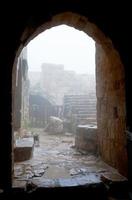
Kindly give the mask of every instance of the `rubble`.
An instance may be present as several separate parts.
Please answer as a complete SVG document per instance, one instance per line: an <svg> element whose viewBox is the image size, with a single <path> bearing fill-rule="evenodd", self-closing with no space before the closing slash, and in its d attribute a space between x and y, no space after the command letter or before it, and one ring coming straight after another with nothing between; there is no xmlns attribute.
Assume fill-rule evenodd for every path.
<svg viewBox="0 0 132 200"><path fill-rule="evenodd" d="M88 171L84 168L76 169L72 168L70 171L70 175L72 176L80 174L83 175Z"/></svg>
<svg viewBox="0 0 132 200"><path fill-rule="evenodd" d="M27 164L23 165L20 164L15 166L14 174L14 178L24 180L28 180L33 178L34 177L39 177L44 176L42 175L46 172L45 171L48 167L48 166L42 163L40 163L35 165L31 165Z"/></svg>
<svg viewBox="0 0 132 200"><path fill-rule="evenodd" d="M108 171L110 177L114 176L115 170L111 167L105 163L98 157L92 154L85 154L85 151L79 151L75 148L71 148L71 140L74 145L74 136L67 136L63 134L59 135L58 134L54 135L46 133L46 132L39 134L40 137L40 147L34 147L34 156L30 160L17 163L15 163L14 168L14 183L17 184L20 180L24 183L30 180L39 187L61 187L66 186L66 187L70 186L85 185L97 183L102 180L102 176L108 176Z"/></svg>
<svg viewBox="0 0 132 200"><path fill-rule="evenodd" d="M45 127L45 131L51 134L56 134L63 133L63 122L60 118L52 116L51 116L49 120L49 122L46 128Z"/></svg>

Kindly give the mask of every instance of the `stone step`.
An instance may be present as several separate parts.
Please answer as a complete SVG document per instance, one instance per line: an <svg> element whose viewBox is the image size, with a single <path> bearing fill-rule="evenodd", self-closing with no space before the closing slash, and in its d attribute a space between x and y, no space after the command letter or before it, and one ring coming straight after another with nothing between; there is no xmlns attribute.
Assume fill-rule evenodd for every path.
<svg viewBox="0 0 132 200"><path fill-rule="evenodd" d="M97 112L95 108L91 109L85 109L87 110L81 109L83 110L79 109L74 109L73 113L81 114L85 113L83 114L88 114L95 113L96 115ZM64 111L66 112L67 110L67 113L69 109L65 109Z"/></svg>
<svg viewBox="0 0 132 200"><path fill-rule="evenodd" d="M64 96L64 99L72 99L70 98L74 99L72 98L76 99L81 98L86 98L84 99L91 97L96 97L96 94L88 94L90 95L85 96L87 95L82 96L84 95L80 95L76 96L75 95L71 96Z"/></svg>
<svg viewBox="0 0 132 200"><path fill-rule="evenodd" d="M96 107L92 107L88 108L84 109L85 108L82 109L78 108L77 110L76 108L77 112L96 112Z"/></svg>
<svg viewBox="0 0 132 200"><path fill-rule="evenodd" d="M74 95L64 95L64 98L81 98L79 97L86 98L90 96L90 95L94 95L95 97L96 93L92 91L90 91L90 92L85 95L83 94L78 95L80 94Z"/></svg>
<svg viewBox="0 0 132 200"><path fill-rule="evenodd" d="M88 107L89 106L84 107L74 106L75 107L70 108L72 107L64 107L63 110L67 110L78 111L84 111L85 113L85 111L89 112L92 111L96 111L96 109L97 111L96 106L92 106Z"/></svg>
<svg viewBox="0 0 132 200"><path fill-rule="evenodd" d="M76 116L81 117L93 117L94 118L95 117L96 119L96 114L79 114Z"/></svg>
<svg viewBox="0 0 132 200"><path fill-rule="evenodd" d="M93 103L97 102L96 99L89 99L86 101L65 101L64 104L72 104L70 103L75 104L83 104L92 103L93 101Z"/></svg>
<svg viewBox="0 0 132 200"><path fill-rule="evenodd" d="M85 98L81 97L75 98L70 97L72 98L64 98L64 101L68 101L69 99L69 101L74 100L78 100L76 101L81 100L85 100L92 99L96 99L96 96L89 96Z"/></svg>
<svg viewBox="0 0 132 200"><path fill-rule="evenodd" d="M76 102L64 103L64 106L83 106L96 105L96 101L93 102L92 100L91 102L89 101L84 103L82 102Z"/></svg>
<svg viewBox="0 0 132 200"><path fill-rule="evenodd" d="M84 110L88 110L86 111L93 110L97 110L96 107L96 105L85 105L87 106L82 105L80 106L74 106L76 109L81 111Z"/></svg>
<svg viewBox="0 0 132 200"><path fill-rule="evenodd" d="M85 101L91 99L97 99L96 96L90 96L86 98L80 98L82 97L78 98L69 98L63 100L65 101L72 101L73 100L74 101L85 100Z"/></svg>
<svg viewBox="0 0 132 200"><path fill-rule="evenodd" d="M78 111L77 114L89 114L87 115L91 114L89 115L93 114L96 114L97 113L96 110L92 110L90 111Z"/></svg>
<svg viewBox="0 0 132 200"><path fill-rule="evenodd" d="M94 121L95 120L96 122L96 117L86 117L88 118L84 117L77 116L77 119L80 120L93 120Z"/></svg>
<svg viewBox="0 0 132 200"><path fill-rule="evenodd" d="M78 98L83 97L81 98L86 98L90 95L65 95L64 98Z"/></svg>
<svg viewBox="0 0 132 200"><path fill-rule="evenodd" d="M91 102L93 103L81 104L68 104L63 106L66 107L82 107L82 108L86 107L87 109L88 105L90 107L94 106L95 108L96 104L97 103L95 103Z"/></svg>
<svg viewBox="0 0 132 200"><path fill-rule="evenodd" d="M95 109L93 110L80 110L78 111L77 109L76 113L81 114L85 113L83 114L89 114L93 113L96 114L97 112Z"/></svg>
<svg viewBox="0 0 132 200"><path fill-rule="evenodd" d="M74 187L75 189L76 187L77 186L82 186L80 187L85 186L87 188L87 192L90 185L91 187L93 184L95 189L95 185L101 184L101 181L99 176L96 175L98 174L92 173L87 174L89 175L82 176L84 175L77 177L65 178L49 179L37 179L32 180L32 183L38 187L41 188L46 188L50 187L48 188L62 187L67 188L67 190L68 192L68 188ZM78 190L78 187L77 188Z"/></svg>

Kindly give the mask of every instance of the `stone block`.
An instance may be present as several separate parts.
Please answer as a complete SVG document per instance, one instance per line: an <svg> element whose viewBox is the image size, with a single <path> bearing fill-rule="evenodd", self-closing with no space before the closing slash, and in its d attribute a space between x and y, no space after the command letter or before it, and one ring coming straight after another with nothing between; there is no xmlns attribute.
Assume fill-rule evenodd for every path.
<svg viewBox="0 0 132 200"><path fill-rule="evenodd" d="M95 126L85 125L81 125L77 127L77 131L75 139L75 147L80 150L84 150L89 152L90 153L94 153L94 155L97 151L97 127Z"/></svg>
<svg viewBox="0 0 132 200"><path fill-rule="evenodd" d="M33 154L34 144L33 138L21 138L23 139L16 140L16 145L14 149L14 162L20 162L31 159Z"/></svg>

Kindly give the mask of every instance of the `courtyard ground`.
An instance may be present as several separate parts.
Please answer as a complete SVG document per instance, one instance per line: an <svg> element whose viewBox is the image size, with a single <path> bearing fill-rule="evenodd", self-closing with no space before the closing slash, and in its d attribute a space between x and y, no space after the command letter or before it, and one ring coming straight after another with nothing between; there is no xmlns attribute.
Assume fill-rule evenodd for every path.
<svg viewBox="0 0 132 200"><path fill-rule="evenodd" d="M14 165L14 172L13 187L25 187L27 183L32 183L33 185L45 187L56 187L84 185L97 183L101 183L101 178L102 176L110 178L114 181L121 181L126 179L119 174L116 170L105 163L96 155L89 154L84 151L80 151L76 150L74 143L75 143L75 136L69 133L62 134L56 135L49 134L45 132L41 129L36 131L39 135L39 146L34 146L33 157L29 160L21 162L16 162Z"/></svg>

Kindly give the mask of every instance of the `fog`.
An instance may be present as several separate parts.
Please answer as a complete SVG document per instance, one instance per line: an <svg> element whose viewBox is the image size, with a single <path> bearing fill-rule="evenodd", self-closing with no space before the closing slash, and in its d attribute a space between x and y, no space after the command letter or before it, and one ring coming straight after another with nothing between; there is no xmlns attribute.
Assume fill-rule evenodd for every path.
<svg viewBox="0 0 132 200"><path fill-rule="evenodd" d="M41 71L41 64L44 63L63 64L66 71L67 70L72 70L76 72L77 73L81 73L94 74L95 72L95 43L93 39L83 32L76 29L72 27L70 27L66 25L60 25L47 30L40 34L29 43L27 47L28 55L28 59L29 71Z"/></svg>

